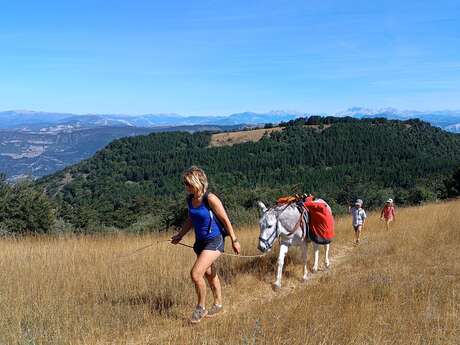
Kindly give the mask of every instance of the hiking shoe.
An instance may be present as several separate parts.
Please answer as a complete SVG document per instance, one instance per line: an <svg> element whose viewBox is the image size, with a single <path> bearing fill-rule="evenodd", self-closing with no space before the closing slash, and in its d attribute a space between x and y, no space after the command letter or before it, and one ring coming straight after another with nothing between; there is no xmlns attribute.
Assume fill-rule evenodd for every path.
<svg viewBox="0 0 460 345"><path fill-rule="evenodd" d="M222 312L223 308L223 306L222 305L214 304L210 309L207 314L206 317L210 317L210 318L215 316Z"/></svg>
<svg viewBox="0 0 460 345"><path fill-rule="evenodd" d="M198 304L192 314L191 319L190 318L191 323L197 323L201 321L208 313L206 309L199 305Z"/></svg>

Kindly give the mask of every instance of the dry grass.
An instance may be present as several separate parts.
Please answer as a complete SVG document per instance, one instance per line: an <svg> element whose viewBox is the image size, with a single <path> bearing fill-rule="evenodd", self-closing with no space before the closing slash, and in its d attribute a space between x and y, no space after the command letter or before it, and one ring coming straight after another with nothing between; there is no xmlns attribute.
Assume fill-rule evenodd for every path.
<svg viewBox="0 0 460 345"><path fill-rule="evenodd" d="M281 131L283 129L280 127L273 127L275 128L259 129L244 131L228 132L213 134L209 146L211 147L230 146L247 142L256 142L260 140L265 134L269 134L273 132Z"/></svg>
<svg viewBox="0 0 460 345"><path fill-rule="evenodd" d="M460 344L460 259L460 200L447 203L401 210L391 232L386 234L376 215L372 214L361 246L353 247L349 219L339 219L337 227L338 236L332 248L333 270L317 273L308 284L300 284L301 272L298 249L288 254L283 290L276 293L270 289L276 258L274 253L261 259L236 259L227 257L220 259L219 266L224 282L225 314L215 320L207 320L195 327L188 325L187 319L195 303L194 290L188 275L194 256L191 250L161 242L135 255L120 260L119 256L151 243L166 239L167 235L150 236L74 237L43 237L19 239L1 239L0 244L0 344L444 344ZM257 229L238 229L245 254L256 254Z"/></svg>
<svg viewBox="0 0 460 345"><path fill-rule="evenodd" d="M265 134L269 135L274 132L277 132L283 130L283 127L274 127L272 128L264 128L251 130L232 132L226 132L214 134L211 136L211 140L209 146L210 147L230 146L243 143L250 142L257 142L262 139ZM315 129L320 132L330 127L331 127L330 123L325 125L304 125L305 128L310 128Z"/></svg>

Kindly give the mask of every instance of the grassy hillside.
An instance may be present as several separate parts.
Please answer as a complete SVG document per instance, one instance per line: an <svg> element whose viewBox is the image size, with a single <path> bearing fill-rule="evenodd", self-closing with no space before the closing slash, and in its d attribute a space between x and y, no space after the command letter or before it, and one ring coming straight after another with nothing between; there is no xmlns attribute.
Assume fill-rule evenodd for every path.
<svg viewBox="0 0 460 345"><path fill-rule="evenodd" d="M212 147L227 146L231 146L236 144L240 144L248 142L257 142L261 140L265 136L270 135L270 133L282 130L282 127L274 127L272 128L265 128L249 130L217 133L212 135L209 146Z"/></svg>
<svg viewBox="0 0 460 345"><path fill-rule="evenodd" d="M160 229L181 223L184 216L185 196L180 177L183 171L192 164L203 166L211 179L211 188L223 198L233 220L239 224L251 222L254 218L253 202L257 198L272 200L277 196L297 192L315 192L330 202L336 212L343 210L347 203L355 197L364 198L367 208L378 207L387 197L393 197L398 204L414 204L428 200L434 200L446 194L443 181L460 165L460 135L450 134L421 121L400 121L376 120L346 121L334 123L330 126L314 123L319 128L310 128L300 121L290 123L281 131L275 131L258 141L219 147L210 147L211 133L163 133L116 140L91 158L40 181L40 185L56 202L59 217L79 228L98 229L102 226L129 227L136 230Z"/></svg>
<svg viewBox="0 0 460 345"><path fill-rule="evenodd" d="M187 321L195 302L195 293L189 277L189 271L194 259L193 250L164 243L168 235L31 237L20 239L0 239L0 271L2 275L2 289L0 295L0 344L7 344L208 344L405 344L424 344L455 345L460 337L460 254L458 250L460 243L460 200L449 202L398 210L397 220L390 234L386 232L376 213L371 214L365 230L363 243L358 248L351 245L353 235L348 217L338 219L336 239L331 248L332 270L314 274L306 285L300 282L302 275L300 251L294 249L288 253L282 290L274 292L270 285L274 278L276 257L273 253L261 259L238 259L227 257L219 258L219 270L224 282L223 293L226 313L214 320L206 320L193 328ZM237 228L244 254L257 254L258 228ZM129 257L119 257L152 243L152 247ZM191 235L183 240L191 244Z"/></svg>

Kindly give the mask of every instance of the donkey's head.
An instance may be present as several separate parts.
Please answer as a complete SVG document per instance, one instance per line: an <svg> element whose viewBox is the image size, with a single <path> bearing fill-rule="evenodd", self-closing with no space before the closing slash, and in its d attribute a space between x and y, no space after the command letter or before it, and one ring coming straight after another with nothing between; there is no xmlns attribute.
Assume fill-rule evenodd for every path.
<svg viewBox="0 0 460 345"><path fill-rule="evenodd" d="M277 214L273 209L269 209L260 201L257 203L262 212L261 217L259 221L260 230L259 241L258 249L263 252L267 252L272 248L275 241L278 236L278 225Z"/></svg>

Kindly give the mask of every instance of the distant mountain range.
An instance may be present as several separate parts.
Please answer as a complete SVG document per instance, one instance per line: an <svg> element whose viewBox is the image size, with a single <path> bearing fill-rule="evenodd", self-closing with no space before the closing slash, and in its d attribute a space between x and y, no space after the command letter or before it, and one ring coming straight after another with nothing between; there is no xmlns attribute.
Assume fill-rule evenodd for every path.
<svg viewBox="0 0 460 345"><path fill-rule="evenodd" d="M406 120L412 118L417 118L430 123L434 126L439 127L445 130L453 132L460 133L460 111L445 110L443 111L412 111L404 110L402 111L394 108L372 109L360 107L352 107L345 111L334 114L336 116L348 116L356 118L380 118L378 117L397 120Z"/></svg>
<svg viewBox="0 0 460 345"><path fill-rule="evenodd" d="M304 115L300 113L276 111L265 113L244 112L227 116L184 116L176 114L151 114L139 115L93 114L81 115L65 113L38 112L21 110L0 112L0 129L13 129L25 131L47 130L69 130L83 128L88 128L106 126L115 127L113 126L146 127L148 128L155 127L201 125L208 125L231 126L245 124L255 125L253 124L276 123L293 119Z"/></svg>
<svg viewBox="0 0 460 345"><path fill-rule="evenodd" d="M0 112L0 129L9 129L25 131L39 131L46 132L55 131L59 132L85 128L106 127L142 127L146 128L176 126L205 125L230 126L241 125L261 125L267 123L277 123L311 115L317 115L350 116L356 118L370 118L383 117L388 119L405 120L412 118L418 118L448 131L460 132L460 111L417 111L399 110L394 108L372 109L360 107L353 107L344 111L333 114L311 114L289 111L274 111L263 113L247 112L237 113L226 116L189 116L174 114L155 114L133 115L111 114L89 114L83 115L67 113L38 112L26 110L16 110Z"/></svg>

